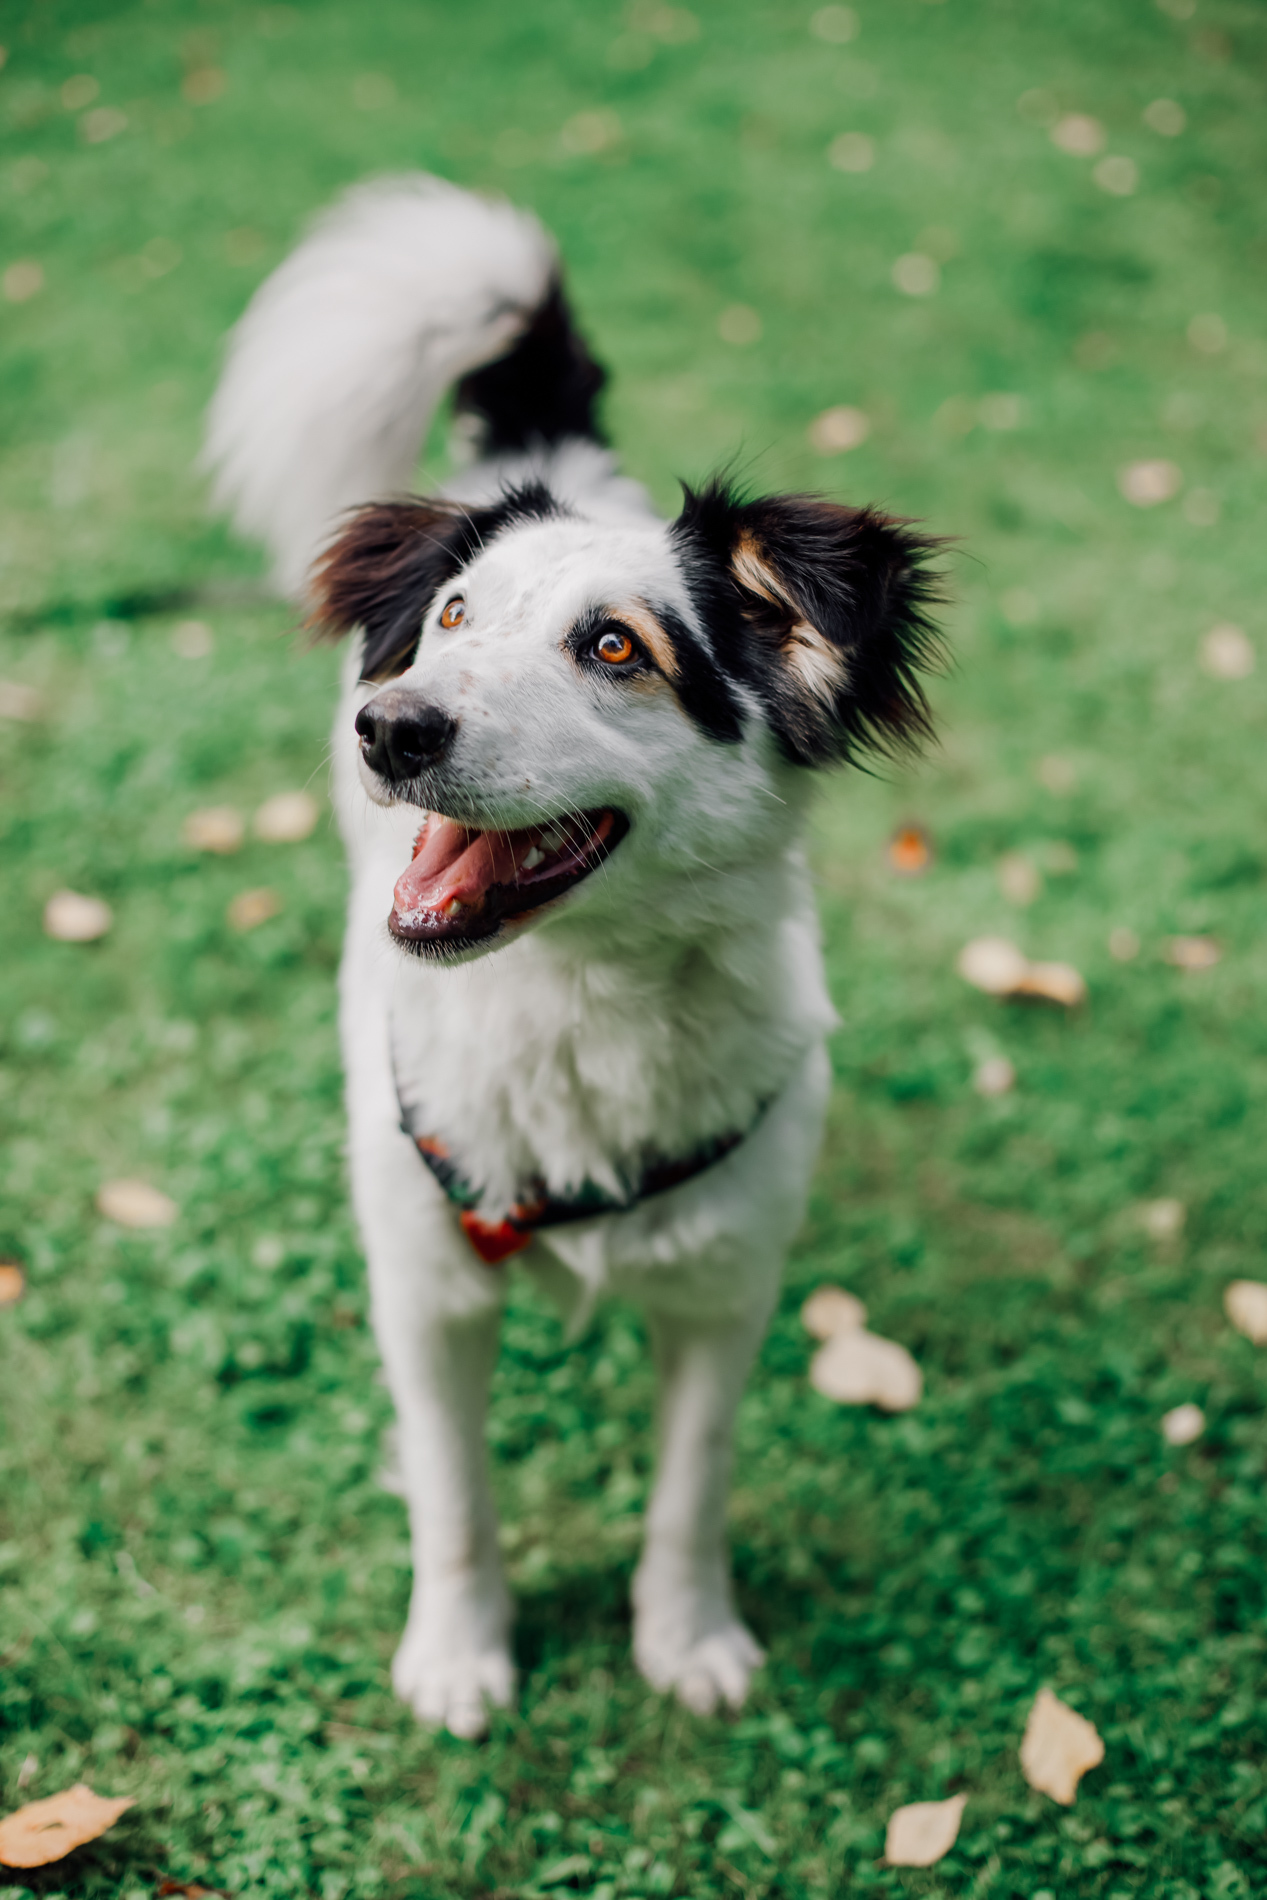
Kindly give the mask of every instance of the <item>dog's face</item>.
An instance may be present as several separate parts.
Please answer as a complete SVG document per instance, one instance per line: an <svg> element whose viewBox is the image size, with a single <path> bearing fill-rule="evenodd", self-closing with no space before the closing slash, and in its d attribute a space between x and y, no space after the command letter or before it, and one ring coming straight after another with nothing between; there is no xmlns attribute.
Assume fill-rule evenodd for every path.
<svg viewBox="0 0 1267 1900"><path fill-rule="evenodd" d="M315 619L333 632L363 626L366 696L355 723L366 791L379 803L409 802L424 812L411 865L402 868L388 928L406 949L450 958L491 948L568 901L569 912L587 901L581 888L599 864L611 864L588 901L654 902L655 881L694 865L723 869L765 851L785 834L787 805L808 767L852 756L860 746L906 744L927 731L927 712L914 672L929 654L927 543L886 518L801 497L739 503L720 485L691 496L675 523L614 526L573 515L536 485L471 511L428 500L363 508L329 549L314 577Z"/></svg>

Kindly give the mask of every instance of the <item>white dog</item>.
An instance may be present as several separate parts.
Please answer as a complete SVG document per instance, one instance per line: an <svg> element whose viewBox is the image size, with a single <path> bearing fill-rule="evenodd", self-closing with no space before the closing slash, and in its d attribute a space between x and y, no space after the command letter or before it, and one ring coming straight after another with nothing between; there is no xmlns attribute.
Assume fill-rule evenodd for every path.
<svg viewBox="0 0 1267 1900"><path fill-rule="evenodd" d="M240 527L268 542L280 582L328 633L356 630L334 733L336 802L353 873L341 991L354 1198L369 1264L374 1323L396 1408L413 1543L414 1593L392 1680L420 1717L472 1737L512 1694L511 1618L485 1461L483 1421L510 1254L579 1320L610 1290L643 1307L661 1382L660 1461L633 1591L635 1660L646 1679L701 1712L741 1702L761 1652L732 1605L724 1526L733 1415L803 1209L829 1083L824 1037L832 1022L800 833L817 766L919 739L928 721L915 671L931 657L929 542L894 520L806 496L744 500L714 481L666 524L602 444L593 409L604 378L572 326L552 245L532 217L417 175L354 190L263 285L237 329L211 416L208 455ZM482 458L439 499L405 496L434 405L448 386Z"/></svg>

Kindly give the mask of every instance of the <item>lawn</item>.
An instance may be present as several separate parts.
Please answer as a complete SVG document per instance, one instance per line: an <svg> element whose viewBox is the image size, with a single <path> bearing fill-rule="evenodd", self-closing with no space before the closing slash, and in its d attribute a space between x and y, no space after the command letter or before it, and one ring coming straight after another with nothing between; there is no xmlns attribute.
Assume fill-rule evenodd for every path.
<svg viewBox="0 0 1267 1900"><path fill-rule="evenodd" d="M0 718L0 1113L6 1150L0 1253L25 1265L26 1297L0 1309L0 1812L80 1780L137 1804L106 1838L40 1874L0 1876L12 1894L141 1900L167 1879L316 1900L893 1894L1036 1900L1237 1900L1267 1891L1267 1363L1223 1315L1228 1282L1267 1277L1267 543L1266 12L1248 0L860 0L856 12L753 0L573 4L30 0L4 14L0 106L0 675L39 693L35 718ZM813 847L839 1027L830 1133L782 1304L741 1413L733 1534L741 1603L770 1654L742 1716L700 1721L648 1691L629 1663L626 1594L648 1475L651 1386L637 1315L611 1308L578 1344L515 1286L489 1430L519 1616L520 1702L478 1747L421 1732L391 1699L386 1671L409 1583L403 1505L381 1482L387 1421L346 1195L333 1013L344 876L328 816L306 841L207 857L181 842L188 813L307 786L323 800L335 655L303 648L256 559L208 517L194 458L223 333L314 208L355 177L420 165L532 205L559 236L583 323L615 375L607 415L630 468L671 508L676 484L731 458L753 482L876 500L950 535L952 672L934 689L942 745L922 769L824 785ZM924 1368L925 1399L903 1417L834 1406L810 1389L799 1303L823 1280L848 1285ZM1107 1751L1067 1811L1025 1786L1016 1757L1027 1708L1044 1683L1096 1722ZM1089 997L1072 1012L993 1001L954 972L962 943L991 933L1081 969ZM884 1822L899 1802L969 1794L957 1847L928 1873L883 1866ZM136 1233L95 1212L102 1182L135 1175L175 1199L174 1225ZM63 885L109 901L115 928L93 945L49 942L41 907ZM927 825L936 857L922 878L895 877L885 843L901 822ZM1258 670L1219 678L1201 643L1222 622L1244 629ZM839 405L864 412L867 440L829 455L814 418ZM267 886L281 909L249 933L226 923L231 898ZM1203 1434L1173 1448L1159 1421L1182 1402L1203 1408ZM1199 971L1170 962L1175 937L1214 938L1222 960ZM990 1056L1012 1062L1015 1088L986 1097L973 1077Z"/></svg>

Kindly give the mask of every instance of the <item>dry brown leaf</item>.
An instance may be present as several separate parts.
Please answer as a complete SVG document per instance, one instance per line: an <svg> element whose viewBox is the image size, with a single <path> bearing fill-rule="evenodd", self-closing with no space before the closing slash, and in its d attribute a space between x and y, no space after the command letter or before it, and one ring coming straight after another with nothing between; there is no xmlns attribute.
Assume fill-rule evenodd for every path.
<svg viewBox="0 0 1267 1900"><path fill-rule="evenodd" d="M1022 977L1013 990L1014 995L1054 1003L1066 1008L1075 1008L1086 1000L1087 986L1081 974L1071 965L1060 962L1028 962Z"/></svg>
<svg viewBox="0 0 1267 1900"><path fill-rule="evenodd" d="M1201 644L1200 661L1204 671L1214 678L1237 681L1248 677L1254 670L1256 659L1254 647L1242 629L1230 623L1220 623L1210 629Z"/></svg>
<svg viewBox="0 0 1267 1900"><path fill-rule="evenodd" d="M245 834L245 823L241 814L231 807L221 806L195 811L187 817L182 828L182 840L191 848L223 855L232 854L241 848Z"/></svg>
<svg viewBox="0 0 1267 1900"><path fill-rule="evenodd" d="M1019 906L1027 906L1037 898L1042 888L1041 875L1031 859L1019 852L1005 853L996 863L996 877L1003 896L1010 902Z"/></svg>
<svg viewBox="0 0 1267 1900"><path fill-rule="evenodd" d="M961 951L956 964L957 971L969 984L987 994L1003 996L1012 994L1025 974L1028 965L1023 954L1012 942L999 938L985 937L972 940Z"/></svg>
<svg viewBox="0 0 1267 1900"><path fill-rule="evenodd" d="M871 432L871 423L865 412L855 407L837 406L822 412L811 425L808 433L811 444L821 455L832 455L849 452L864 443ZM869 170L871 142L862 135L846 134L833 142L831 162L846 171Z"/></svg>
<svg viewBox="0 0 1267 1900"><path fill-rule="evenodd" d="M892 1814L887 1825L884 1858L891 1866L927 1867L935 1864L949 1851L957 1839L967 1796L960 1794L945 1800L914 1803L902 1806Z"/></svg>
<svg viewBox="0 0 1267 1900"><path fill-rule="evenodd" d="M1054 1695L1050 1688L1042 1688L1031 1707L1019 1753L1022 1770L1029 1785L1064 1805L1072 1805L1080 1778L1104 1759L1104 1745L1093 1724Z"/></svg>
<svg viewBox="0 0 1267 1900"><path fill-rule="evenodd" d="M20 1265L12 1261L0 1261L0 1306L14 1304L20 1299L25 1288L25 1278L23 1270Z"/></svg>
<svg viewBox="0 0 1267 1900"><path fill-rule="evenodd" d="M1139 1210L1141 1223L1151 1238L1158 1241L1166 1241L1174 1239L1181 1233L1186 1222L1187 1210L1183 1202L1174 1197L1162 1197L1143 1204Z"/></svg>
<svg viewBox="0 0 1267 1900"><path fill-rule="evenodd" d="M801 1309L802 1322L811 1335L825 1342L839 1332L864 1327L866 1319L866 1309L862 1302L842 1288L832 1285L825 1285L815 1290L805 1301Z"/></svg>
<svg viewBox="0 0 1267 1900"><path fill-rule="evenodd" d="M1168 1444L1178 1447L1194 1442L1203 1432L1206 1424L1204 1413L1195 1403L1187 1402L1173 1408L1163 1415L1161 1422L1162 1434Z"/></svg>
<svg viewBox="0 0 1267 1900"><path fill-rule="evenodd" d="M920 876L929 869L933 861L933 851L928 834L921 826L907 824L894 833L887 847L887 857L891 870L902 876Z"/></svg>
<svg viewBox="0 0 1267 1900"><path fill-rule="evenodd" d="M102 900L68 890L60 890L49 898L43 913L43 927L47 935L57 940L69 942L88 942L101 938L111 929L113 914L109 906Z"/></svg>
<svg viewBox="0 0 1267 1900"><path fill-rule="evenodd" d="M256 836L265 842L276 843L298 842L308 837L318 823L319 809L317 802L305 791L279 793L265 801L255 813L253 824Z"/></svg>
<svg viewBox="0 0 1267 1900"><path fill-rule="evenodd" d="M50 1797L27 1804L0 1820L0 1865L17 1868L39 1867L61 1860L75 1848L99 1837L134 1803L132 1798L109 1799L97 1796L86 1784L80 1783Z"/></svg>
<svg viewBox="0 0 1267 1900"><path fill-rule="evenodd" d="M810 1381L817 1391L841 1404L874 1404L887 1412L910 1410L922 1397L922 1376L916 1362L903 1347L858 1327L836 1332L815 1354L810 1366Z"/></svg>
<svg viewBox="0 0 1267 1900"><path fill-rule="evenodd" d="M1176 967L1189 972L1201 971L1215 966L1222 959L1222 948L1214 938L1203 936L1176 936L1168 940L1165 949L1166 960Z"/></svg>
<svg viewBox="0 0 1267 1900"><path fill-rule="evenodd" d="M1000 938L987 937L971 940L961 951L956 964L957 972L970 984L987 994L1003 997L1018 997L1052 1002L1071 1009L1083 1002L1087 993L1085 981L1073 966L1058 962L1030 962L1012 942Z"/></svg>
<svg viewBox="0 0 1267 1900"><path fill-rule="evenodd" d="M280 898L275 891L266 886L243 891L232 900L227 909L227 918L232 928L241 932L249 931L261 925L279 913L282 907Z"/></svg>
<svg viewBox="0 0 1267 1900"><path fill-rule="evenodd" d="M1229 1284L1224 1295L1224 1309L1233 1326L1255 1345L1267 1345L1267 1284L1248 1280L1239 1280Z"/></svg>
<svg viewBox="0 0 1267 1900"><path fill-rule="evenodd" d="M41 697L37 690L23 683L0 678L0 717L27 722L35 720L39 715L42 708Z"/></svg>
<svg viewBox="0 0 1267 1900"><path fill-rule="evenodd" d="M103 1184L96 1197L98 1212L122 1226L139 1229L153 1228L171 1225L177 1218L179 1210L175 1202L147 1182L136 1179L120 1179Z"/></svg>
<svg viewBox="0 0 1267 1900"><path fill-rule="evenodd" d="M977 1093L988 1098L998 1097L1010 1092L1015 1085L1016 1078L1014 1066L1009 1059L1001 1055L995 1055L984 1058L973 1071L972 1086Z"/></svg>
<svg viewBox="0 0 1267 1900"><path fill-rule="evenodd" d="M1155 506L1173 498L1182 486L1182 472L1173 461L1161 459L1146 459L1122 466L1118 472L1118 487L1124 498L1133 505L1143 508Z"/></svg>

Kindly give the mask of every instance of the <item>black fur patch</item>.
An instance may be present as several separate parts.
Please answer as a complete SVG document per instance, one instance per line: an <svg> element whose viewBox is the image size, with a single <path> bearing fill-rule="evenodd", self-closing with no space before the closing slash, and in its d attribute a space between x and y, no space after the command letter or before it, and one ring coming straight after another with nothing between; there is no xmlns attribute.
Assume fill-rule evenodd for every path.
<svg viewBox="0 0 1267 1900"><path fill-rule="evenodd" d="M473 415L481 422L480 447L483 453L513 452L556 443L566 437L584 437L604 445L607 439L596 419L596 402L608 378L605 370L594 360L576 328L560 282L555 279L546 298L506 356L463 377L455 392L455 410Z"/></svg>
<svg viewBox="0 0 1267 1900"><path fill-rule="evenodd" d="M359 624L365 631L362 678L376 681L397 676L410 666L420 638L422 620L434 596L495 536L518 523L562 517L567 511L542 483L535 482L507 491L496 504L469 509L451 501L419 498L359 507L315 567L310 586L313 605L308 622L320 635L337 638Z"/></svg>
<svg viewBox="0 0 1267 1900"><path fill-rule="evenodd" d="M942 649L928 610L941 599L939 577L926 564L942 543L913 531L909 524L870 509L853 509L804 494L745 501L718 479L697 493L686 487L682 512L671 530L682 554L692 595L724 673L757 691L785 757L797 764L814 765L915 748L932 735L931 717L918 675L939 665ZM840 681L812 690L807 681L807 653L797 629L806 623L820 639L819 676L839 662ZM754 560L771 580L768 587L754 581Z"/></svg>
<svg viewBox="0 0 1267 1900"><path fill-rule="evenodd" d="M674 685L683 709L709 736L721 742L736 743L743 737L742 713L730 681L674 608L663 604L652 609L670 642L680 671Z"/></svg>

